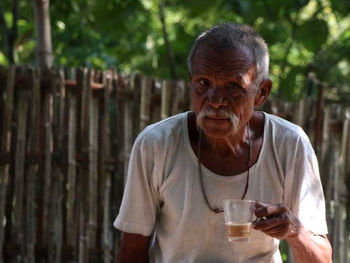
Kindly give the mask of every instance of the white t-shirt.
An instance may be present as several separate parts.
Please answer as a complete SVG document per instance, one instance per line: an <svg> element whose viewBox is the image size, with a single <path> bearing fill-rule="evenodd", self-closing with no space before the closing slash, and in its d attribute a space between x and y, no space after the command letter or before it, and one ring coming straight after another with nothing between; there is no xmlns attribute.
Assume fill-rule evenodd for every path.
<svg viewBox="0 0 350 263"><path fill-rule="evenodd" d="M128 175L123 199L119 213L114 223L115 227L124 232L140 234L147 236L155 235L151 260L162 262L283 262L278 249L279 241L259 231L253 230L249 242L229 242L226 238L223 213L216 214L209 210L204 200L199 181L197 158L191 147L188 132L187 117L188 113L182 113L149 126L139 135L134 144L129 163ZM263 145L257 162L250 168L249 188L245 199L274 203L283 203L298 217L304 226L315 234L327 234L327 227L325 217L325 202L319 175L317 159L307 136L300 127L278 117L264 113L265 117ZM223 176L216 174L202 166L205 189L210 203L215 207L222 207L222 199L239 198L243 195L247 173L231 176Z"/></svg>

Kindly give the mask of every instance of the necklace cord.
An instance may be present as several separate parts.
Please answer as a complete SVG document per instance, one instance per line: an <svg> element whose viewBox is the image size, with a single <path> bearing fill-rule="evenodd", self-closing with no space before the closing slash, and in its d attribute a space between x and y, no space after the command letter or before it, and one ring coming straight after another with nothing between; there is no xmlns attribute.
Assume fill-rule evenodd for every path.
<svg viewBox="0 0 350 263"><path fill-rule="evenodd" d="M202 132L203 131L199 130L198 149L197 154L198 166L198 170L201 188L204 199L209 209L215 213L220 213L224 211L223 209L216 208L212 208L207 197L204 186L200 157L201 157L201 146ZM248 120L247 127L247 131L249 148L247 164L247 176L246 180L245 189L241 199L242 200L244 199L247 193L249 186L250 165L251 161L252 153L252 148L250 136L250 125Z"/></svg>

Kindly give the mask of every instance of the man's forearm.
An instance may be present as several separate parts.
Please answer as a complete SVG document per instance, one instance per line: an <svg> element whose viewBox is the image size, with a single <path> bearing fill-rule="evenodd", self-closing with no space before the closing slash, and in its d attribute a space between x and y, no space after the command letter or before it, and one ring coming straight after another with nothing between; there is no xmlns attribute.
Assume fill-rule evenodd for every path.
<svg viewBox="0 0 350 263"><path fill-rule="evenodd" d="M114 263L148 263L148 249L150 244L151 236L143 236L139 234L123 233L122 241L120 246L116 254Z"/></svg>
<svg viewBox="0 0 350 263"><path fill-rule="evenodd" d="M306 263L310 262L319 263L328 263L332 262L332 249L330 244L326 236L315 236L310 232L301 227L299 232L296 237L287 238L287 241L292 250L294 257L296 263Z"/></svg>

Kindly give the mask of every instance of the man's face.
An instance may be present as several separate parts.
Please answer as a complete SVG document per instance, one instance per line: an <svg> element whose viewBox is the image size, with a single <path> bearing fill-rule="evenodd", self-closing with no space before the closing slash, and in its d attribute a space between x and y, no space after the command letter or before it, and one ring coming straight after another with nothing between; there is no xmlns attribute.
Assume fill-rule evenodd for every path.
<svg viewBox="0 0 350 263"><path fill-rule="evenodd" d="M197 117L197 124L207 136L217 138L224 138L235 133L245 125L251 117L254 111L254 103L258 90L254 83L256 68L255 60L248 50L244 48L237 48L233 50L223 52L219 52L207 47L203 46L198 48L193 59L192 65L191 86L191 97L193 109Z"/></svg>

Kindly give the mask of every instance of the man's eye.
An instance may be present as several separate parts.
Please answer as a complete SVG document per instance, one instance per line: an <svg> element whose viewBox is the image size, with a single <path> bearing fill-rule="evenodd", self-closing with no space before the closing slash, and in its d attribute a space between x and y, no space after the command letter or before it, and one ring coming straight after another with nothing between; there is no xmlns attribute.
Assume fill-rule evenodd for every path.
<svg viewBox="0 0 350 263"><path fill-rule="evenodd" d="M240 85L234 82L230 83L230 88L233 89L239 89L242 87Z"/></svg>
<svg viewBox="0 0 350 263"><path fill-rule="evenodd" d="M205 87L209 86L209 81L205 79L200 79L199 82L200 85L204 87Z"/></svg>

